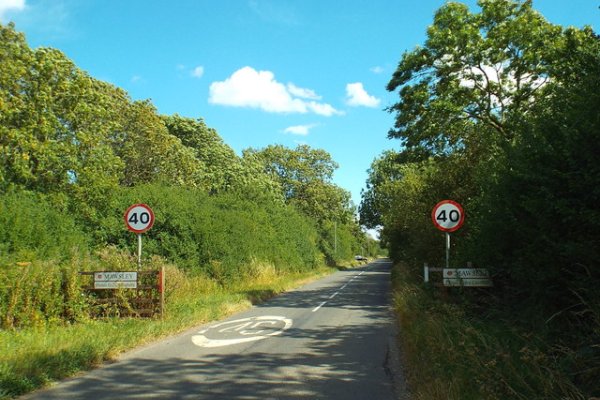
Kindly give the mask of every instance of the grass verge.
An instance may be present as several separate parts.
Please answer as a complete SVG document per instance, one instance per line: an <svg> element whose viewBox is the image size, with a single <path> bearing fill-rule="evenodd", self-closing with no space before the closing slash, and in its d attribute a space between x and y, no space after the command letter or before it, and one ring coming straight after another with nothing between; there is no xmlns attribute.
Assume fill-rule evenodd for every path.
<svg viewBox="0 0 600 400"><path fill-rule="evenodd" d="M165 319L120 319L116 318L92 320L66 325L47 324L40 326L15 330L0 330L0 399L8 399L34 390L55 381L94 367L126 350L182 331L193 326L222 318L248 308L254 303L259 302L335 271L331 268L323 267L309 272L280 274L268 266L255 266L254 274L248 278L224 287L207 278L199 276L193 278L187 277L174 267L169 268L167 275L167 285L171 284L174 289L168 300Z"/></svg>
<svg viewBox="0 0 600 400"><path fill-rule="evenodd" d="M468 312L468 308L449 297L445 298L439 294L439 288L430 288L415 280L402 265L396 265L393 272L394 304L401 327L401 345L406 363L406 376L413 400L440 400L521 399L526 400L541 399L587 399L573 383L572 378L561 372L560 360L564 360L566 349L548 346L538 333L522 331L508 321Z"/></svg>

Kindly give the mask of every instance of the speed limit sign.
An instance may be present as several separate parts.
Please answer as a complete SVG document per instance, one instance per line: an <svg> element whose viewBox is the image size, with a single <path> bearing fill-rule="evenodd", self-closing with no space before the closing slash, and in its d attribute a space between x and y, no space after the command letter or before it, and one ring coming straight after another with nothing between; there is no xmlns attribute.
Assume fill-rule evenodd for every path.
<svg viewBox="0 0 600 400"><path fill-rule="evenodd" d="M149 230L153 226L154 222L154 213L148 205L144 204L134 204L128 208L124 215L124 218L127 229L135 233L140 234Z"/></svg>
<svg viewBox="0 0 600 400"><path fill-rule="evenodd" d="M465 216L462 206L457 202L450 200L443 200L436 204L432 211L431 217L434 224L437 228L445 232L453 232L459 229L463 225Z"/></svg>

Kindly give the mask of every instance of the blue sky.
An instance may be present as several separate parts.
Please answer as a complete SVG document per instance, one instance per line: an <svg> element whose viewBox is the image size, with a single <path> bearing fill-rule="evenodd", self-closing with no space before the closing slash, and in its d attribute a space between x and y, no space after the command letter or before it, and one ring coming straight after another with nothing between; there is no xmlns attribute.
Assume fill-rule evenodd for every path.
<svg viewBox="0 0 600 400"><path fill-rule="evenodd" d="M271 144L282 144L289 147L305 144L328 151L340 166L335 175L335 183L351 192L353 200L358 205L371 162L386 149L399 149L399 142L387 139L387 133L393 124L393 116L383 110L398 98L384 89L403 53L424 42L426 29L443 0L172 0L0 0L0 22L13 21L34 48L45 46L59 49L90 75L125 89L133 99L151 99L160 113L202 118L237 152L249 147L261 148ZM597 32L600 20L600 0L534 0L534 6L552 23L578 26L591 25ZM476 1L463 1L476 11Z"/></svg>

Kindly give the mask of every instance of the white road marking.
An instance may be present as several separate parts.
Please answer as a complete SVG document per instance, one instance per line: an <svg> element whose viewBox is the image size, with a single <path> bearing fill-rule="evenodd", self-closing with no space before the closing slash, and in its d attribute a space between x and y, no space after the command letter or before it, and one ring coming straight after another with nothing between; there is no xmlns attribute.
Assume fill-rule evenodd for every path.
<svg viewBox="0 0 600 400"><path fill-rule="evenodd" d="M327 301L322 302L319 306L318 306L313 309L312 312L314 312L318 311L321 307L327 303Z"/></svg>
<svg viewBox="0 0 600 400"><path fill-rule="evenodd" d="M342 290L346 288L350 282L355 279L362 275L367 270L363 270L362 272L356 275L355 275L338 290L331 295L330 295L328 299L332 299L339 294ZM316 312L317 311L325 305L329 301L323 301L323 302L313 309L312 312Z"/></svg>
<svg viewBox="0 0 600 400"><path fill-rule="evenodd" d="M255 341L281 334L292 326L292 320L288 318L280 316L258 316L230 321L226 321L209 327L200 331L198 335L192 336L191 340L196 346L211 348ZM208 338L205 334L209 331L215 332L221 335L227 334L239 336L228 339L214 339ZM269 327L272 331L269 333L264 333ZM280 324L281 328L277 329Z"/></svg>

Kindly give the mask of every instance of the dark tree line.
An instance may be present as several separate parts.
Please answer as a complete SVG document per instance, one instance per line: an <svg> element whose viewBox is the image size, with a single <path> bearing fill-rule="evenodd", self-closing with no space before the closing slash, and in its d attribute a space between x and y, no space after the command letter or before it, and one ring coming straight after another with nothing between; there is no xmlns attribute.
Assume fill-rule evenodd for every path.
<svg viewBox="0 0 600 400"><path fill-rule="evenodd" d="M438 10L423 45L403 55L387 89L398 93L400 99L388 109L397 119L388 136L401 142L401 150L386 152L373 162L360 210L362 223L372 226L383 225L383 236L394 258L409 262L417 275L423 262L442 265L444 257L443 236L434 228L429 216L437 201L448 198L460 202L466 210L466 225L454 234L452 253L455 265L464 265L467 261L492 270L496 284L493 310L503 310L515 324L548 331L551 343L566 345L582 358L564 362L577 371L575 379L590 382L599 376L600 298L597 288L600 284L600 162L600 38L591 28L566 28L548 23L533 7L531 1L504 0L492 1L480 0L480 12L473 13L462 3L448 3Z"/></svg>

